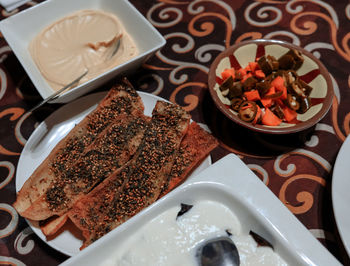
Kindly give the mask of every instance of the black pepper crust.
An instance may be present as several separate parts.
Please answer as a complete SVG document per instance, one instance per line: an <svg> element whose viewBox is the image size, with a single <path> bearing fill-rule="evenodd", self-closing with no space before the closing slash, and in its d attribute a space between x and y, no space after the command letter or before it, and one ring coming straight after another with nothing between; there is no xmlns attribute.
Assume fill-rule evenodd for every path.
<svg viewBox="0 0 350 266"><path fill-rule="evenodd" d="M88 123L86 131L84 135L78 137L74 137L68 141L65 147L61 149L54 159L49 169L59 178L61 172L66 172L76 160L80 157L81 153L85 150L110 123L121 114L130 114L139 109L141 100L136 91L131 87L127 87L120 85L111 90L117 90L121 92L117 97L111 99L109 104L104 105L94 112L87 116Z"/></svg>
<svg viewBox="0 0 350 266"><path fill-rule="evenodd" d="M147 122L143 114L136 116L122 115L109 126L81 156L77 162L60 174L60 179L55 179L52 185L48 190L46 194L46 199L50 208L55 211L70 208L74 201L77 195L88 193L92 189L106 178L114 171L126 163L135 152L141 140L146 127Z"/></svg>
<svg viewBox="0 0 350 266"><path fill-rule="evenodd" d="M212 150L218 146L218 140L199 126L196 122L192 122L177 152L175 160L170 173L167 178L167 180L164 185L160 197L164 196L166 194L184 181L192 172L209 154Z"/></svg>
<svg viewBox="0 0 350 266"><path fill-rule="evenodd" d="M126 85L116 85L108 95L115 95L97 109L87 116L88 123L85 131L82 136L71 138L64 147L56 155L49 167L54 176L52 181L45 194L47 203L50 210L55 212L64 210L71 206L72 196L83 192L86 193L91 190L94 186L110 174L115 168L119 168L124 162L117 162L115 156L119 156L125 146L111 145L115 139L120 139L127 143L135 133L144 127L140 125L145 121L135 120L124 129L122 125L110 127L112 122L122 115L134 115L137 113L136 117L141 116L138 112L143 111L143 105L141 99L134 88ZM99 149L103 149L102 151L96 150L89 150L89 148L108 127L110 128L106 138L102 138L99 142Z"/></svg>
<svg viewBox="0 0 350 266"><path fill-rule="evenodd" d="M114 173L99 186L76 203L69 214L70 219L82 230L86 239L85 246L99 238L155 201L159 195L162 186L172 166L176 152L187 129L190 117L188 113L178 106L159 101L154 109L151 122L147 126L143 139L133 159Z"/></svg>

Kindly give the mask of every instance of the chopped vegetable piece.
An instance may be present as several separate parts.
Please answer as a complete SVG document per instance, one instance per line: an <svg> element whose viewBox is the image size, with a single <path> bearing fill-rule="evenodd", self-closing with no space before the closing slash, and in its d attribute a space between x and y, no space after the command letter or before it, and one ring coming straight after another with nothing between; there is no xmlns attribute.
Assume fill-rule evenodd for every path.
<svg viewBox="0 0 350 266"><path fill-rule="evenodd" d="M291 49L286 53L291 55L295 61L295 66L292 68L295 70L299 69L303 63L304 61L304 59L300 51L299 51L295 49Z"/></svg>
<svg viewBox="0 0 350 266"><path fill-rule="evenodd" d="M294 67L296 63L292 56L287 54L284 55L280 58L279 58L278 62L279 60L279 65L281 69L286 69L284 70L290 69L294 69Z"/></svg>
<svg viewBox="0 0 350 266"><path fill-rule="evenodd" d="M239 115L240 119L246 122L252 122L254 119L257 113L257 106L255 102L250 101L246 101L242 103L239 109Z"/></svg>
<svg viewBox="0 0 350 266"><path fill-rule="evenodd" d="M252 71L251 70L249 63L244 69L247 73Z"/></svg>
<svg viewBox="0 0 350 266"><path fill-rule="evenodd" d="M258 63L259 67L263 72L265 75L269 75L272 71L272 67L269 63L266 57L264 56L263 56L259 58Z"/></svg>
<svg viewBox="0 0 350 266"><path fill-rule="evenodd" d="M243 85L243 88L246 90L248 90L256 86L254 85L258 82L257 79L254 78L251 73L247 74L246 76L250 75L248 78L244 79L244 83L242 78Z"/></svg>
<svg viewBox="0 0 350 266"><path fill-rule="evenodd" d="M245 69L242 68L237 71L237 72L239 76L240 79L242 79L247 73Z"/></svg>
<svg viewBox="0 0 350 266"><path fill-rule="evenodd" d="M249 62L249 64L248 64L250 68L251 71L254 72L256 71L258 67L258 63L256 62Z"/></svg>
<svg viewBox="0 0 350 266"><path fill-rule="evenodd" d="M283 90L283 87L285 87L284 83L284 79L280 76L278 76L271 82L271 86L274 86L276 90L281 91Z"/></svg>
<svg viewBox="0 0 350 266"><path fill-rule="evenodd" d="M277 126L281 124L282 122L282 120L275 115L269 108L265 108L265 112L263 116L262 117L262 122L264 125L273 126Z"/></svg>
<svg viewBox="0 0 350 266"><path fill-rule="evenodd" d="M234 111L238 112L241 104L242 104L244 100L240 98L233 98L231 101L231 107Z"/></svg>
<svg viewBox="0 0 350 266"><path fill-rule="evenodd" d="M233 80L235 77L235 70L232 68L228 68L230 69L225 69L221 74L221 75L223 79L224 80L225 80L231 76L232 76Z"/></svg>
<svg viewBox="0 0 350 266"><path fill-rule="evenodd" d="M279 99L274 100L275 104L279 105L281 108L284 108L285 106L284 102L279 98Z"/></svg>
<svg viewBox="0 0 350 266"><path fill-rule="evenodd" d="M297 116L297 113L293 110L287 107L284 107L283 110L284 115L284 119L288 122L289 122L293 121Z"/></svg>
<svg viewBox="0 0 350 266"><path fill-rule="evenodd" d="M261 79L266 77L266 76L263 71L259 69L260 70L256 70L254 73L254 74L256 77Z"/></svg>
<svg viewBox="0 0 350 266"><path fill-rule="evenodd" d="M282 108L277 104L276 104L274 105L269 109L276 115L276 116L282 120L284 119L284 113Z"/></svg>
<svg viewBox="0 0 350 266"><path fill-rule="evenodd" d="M244 83L247 79L253 76L251 73L248 73L244 75L241 81Z"/></svg>
<svg viewBox="0 0 350 266"><path fill-rule="evenodd" d="M266 107L270 107L272 104L272 99L266 99L264 98L260 100L263 106Z"/></svg>
<svg viewBox="0 0 350 266"><path fill-rule="evenodd" d="M279 91L274 93L269 93L264 96L265 99L277 99L281 97L283 93L283 91Z"/></svg>
<svg viewBox="0 0 350 266"><path fill-rule="evenodd" d="M258 90L250 90L252 91L248 91L244 92L244 94L246 97L248 101L256 101L261 99L259 94Z"/></svg>
<svg viewBox="0 0 350 266"><path fill-rule="evenodd" d="M234 82L231 88L230 89L228 96L229 99L232 99L233 98L242 96L243 92L242 87L242 83L238 81L239 82Z"/></svg>
<svg viewBox="0 0 350 266"><path fill-rule="evenodd" d="M279 66L279 64L275 57L268 55L266 56L262 56L258 61L259 68L266 74L264 75L268 75L272 73L272 71L278 70Z"/></svg>
<svg viewBox="0 0 350 266"><path fill-rule="evenodd" d="M305 97L306 98L301 98L300 101L300 108L298 109L298 113L304 113L309 109L311 104L309 98Z"/></svg>
<svg viewBox="0 0 350 266"><path fill-rule="evenodd" d="M220 86L219 89L220 87L220 91L224 92L223 91L229 90L234 86L233 82L234 84L234 81L231 75L230 77L229 77L226 79L225 80Z"/></svg>
<svg viewBox="0 0 350 266"><path fill-rule="evenodd" d="M287 94L288 96L287 92L287 88L284 86L283 85L282 92L283 92L280 98L283 100L286 100L287 98Z"/></svg>
<svg viewBox="0 0 350 266"><path fill-rule="evenodd" d="M305 93L302 88L297 82L293 82L291 85L292 90L293 94L295 94L300 97L304 97L302 98L308 97L305 94Z"/></svg>
<svg viewBox="0 0 350 266"><path fill-rule="evenodd" d="M261 109L257 104L257 113L253 121L252 122L253 126L254 125L261 119L262 112Z"/></svg>
<svg viewBox="0 0 350 266"><path fill-rule="evenodd" d="M287 100L286 102L289 108L290 108L295 111L299 109L300 108L300 104L297 100L295 95L288 94L287 96Z"/></svg>
<svg viewBox="0 0 350 266"><path fill-rule="evenodd" d="M268 91L265 95L265 96L268 95L275 94L276 92L275 87L273 86L271 86Z"/></svg>
<svg viewBox="0 0 350 266"><path fill-rule="evenodd" d="M262 97L267 93L270 88L270 83L266 82L267 81L264 81L256 83L256 88L259 92L260 96Z"/></svg>
<svg viewBox="0 0 350 266"><path fill-rule="evenodd" d="M301 79L298 79L297 82L298 82L300 87L302 87L304 92L306 96L309 96L312 90L312 87L307 84L306 82Z"/></svg>
<svg viewBox="0 0 350 266"><path fill-rule="evenodd" d="M290 49L287 53L281 56L278 61L281 69L291 69L295 70L299 69L302 64L304 60L301 53L298 51L294 49Z"/></svg>

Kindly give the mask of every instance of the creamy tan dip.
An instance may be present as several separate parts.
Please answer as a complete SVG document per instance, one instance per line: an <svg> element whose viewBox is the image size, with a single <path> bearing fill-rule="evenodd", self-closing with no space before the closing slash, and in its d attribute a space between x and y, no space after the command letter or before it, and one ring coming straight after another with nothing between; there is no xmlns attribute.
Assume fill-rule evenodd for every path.
<svg viewBox="0 0 350 266"><path fill-rule="evenodd" d="M54 90L57 90L75 79L82 74L88 69L88 74L79 83L83 83L116 66L123 63L137 55L138 51L136 46L132 39L126 32L116 16L109 13L97 10L81 10L59 20L47 27L36 36L31 42L29 46L30 53L43 76ZM111 56L120 38L120 46L116 54L112 58Z"/></svg>

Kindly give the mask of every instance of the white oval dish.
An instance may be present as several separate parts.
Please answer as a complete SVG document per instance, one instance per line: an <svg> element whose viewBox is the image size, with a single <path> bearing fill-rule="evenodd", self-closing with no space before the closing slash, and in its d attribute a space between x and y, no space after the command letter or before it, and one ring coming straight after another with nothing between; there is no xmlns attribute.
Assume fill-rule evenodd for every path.
<svg viewBox="0 0 350 266"><path fill-rule="evenodd" d="M170 208L177 206L181 203L192 204L202 200L210 200L222 203L232 210L237 216L245 231L252 230L270 242L278 254L290 265L341 265L334 257L300 222L247 166L235 155L229 154L177 188L140 213L83 250L77 255L65 261L62 265L99 265L122 245L138 228Z"/></svg>
<svg viewBox="0 0 350 266"><path fill-rule="evenodd" d="M348 255L350 256L350 220L349 211L350 193L349 195L350 181L349 175L350 169L349 159L350 151L350 136L348 136L342 145L338 154L336 160L334 167L332 181L332 201L335 218L339 233Z"/></svg>
<svg viewBox="0 0 350 266"><path fill-rule="evenodd" d="M21 154L18 164L16 176L16 192L20 190L24 183L31 175L34 171L49 154L59 141L78 123L89 113L96 107L98 102L105 96L107 92L100 92L85 96L63 106L52 114L40 124L32 134L26 144ZM32 229L42 240L55 249L69 256L73 256L79 252L79 249L82 244L82 240L78 238L74 231L66 230L53 239L47 240L45 236L40 229L38 223L27 220ZM167 101L162 98L154 95L142 92L138 92L145 106L145 115L151 116L152 111L157 101L158 100ZM211 159L209 155L195 170L189 178L195 175L204 169L211 165Z"/></svg>

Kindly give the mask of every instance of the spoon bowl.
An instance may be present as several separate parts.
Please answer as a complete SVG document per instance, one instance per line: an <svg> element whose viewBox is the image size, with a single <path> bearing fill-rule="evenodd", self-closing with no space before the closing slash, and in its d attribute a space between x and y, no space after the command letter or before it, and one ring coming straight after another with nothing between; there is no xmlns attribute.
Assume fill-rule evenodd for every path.
<svg viewBox="0 0 350 266"><path fill-rule="evenodd" d="M217 238L211 239L204 243L199 247L197 251L197 255L198 261L200 266L236 266L240 265L240 260L238 250L236 246L233 242L229 237L219 237Z"/></svg>

